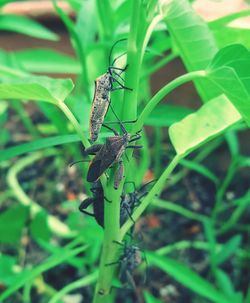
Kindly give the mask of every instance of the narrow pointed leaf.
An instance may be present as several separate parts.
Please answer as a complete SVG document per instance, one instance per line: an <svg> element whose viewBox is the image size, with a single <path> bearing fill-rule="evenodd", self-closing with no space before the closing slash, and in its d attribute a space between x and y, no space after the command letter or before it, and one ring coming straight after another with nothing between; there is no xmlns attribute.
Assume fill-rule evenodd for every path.
<svg viewBox="0 0 250 303"><path fill-rule="evenodd" d="M32 76L26 75L20 78L5 76L0 77L0 99L15 99L27 101L28 100L49 102L50 103L56 104L59 102L64 100L73 89L73 82L69 79L55 79L43 76Z"/></svg>
<svg viewBox="0 0 250 303"><path fill-rule="evenodd" d="M158 267L166 273L175 279L180 283L190 289L194 292L216 303L235 303L232 301L222 293L218 290L211 284L189 268L183 264L175 260L168 258L160 256L154 253L147 253L147 258L149 265Z"/></svg>
<svg viewBox="0 0 250 303"><path fill-rule="evenodd" d="M59 38L56 34L51 31L37 22L35 21L22 16L20 16L9 14L2 14L0 17L0 30L5 30L15 32L26 35L41 39L51 40L56 42Z"/></svg>

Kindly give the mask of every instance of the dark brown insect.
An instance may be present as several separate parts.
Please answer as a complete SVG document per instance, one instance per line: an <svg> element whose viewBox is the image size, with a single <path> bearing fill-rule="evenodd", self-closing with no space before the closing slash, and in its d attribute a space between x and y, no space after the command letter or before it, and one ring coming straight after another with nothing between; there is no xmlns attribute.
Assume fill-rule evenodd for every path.
<svg viewBox="0 0 250 303"><path fill-rule="evenodd" d="M123 68L115 67L114 65L118 58L119 58L125 54L119 56L111 63L112 52L116 44L122 41L127 40L125 39L119 40L112 46L109 57L109 67L106 73L98 77L95 81L95 91L90 114L90 142L92 143L96 141L100 132L103 122L111 102L110 95L111 91L122 89L127 89L132 90L124 86L124 80L120 75L127 69L127 65ZM118 84L118 86L114 87L114 83ZM112 112L113 110L111 106Z"/></svg>
<svg viewBox="0 0 250 303"><path fill-rule="evenodd" d="M129 245L114 241L114 243L116 243L123 247L123 252L119 260L118 261L107 264L107 266L111 265L120 264L119 274L119 278L121 282L125 285L129 285L134 291L136 295L138 302L143 302L143 301L139 292L137 291L135 282L133 277L133 273L136 268L144 261L142 260L146 261L145 253L143 256L143 254L139 247L135 245Z"/></svg>
<svg viewBox="0 0 250 303"><path fill-rule="evenodd" d="M85 199L81 204L79 208L80 211L88 215L95 217L96 222L101 226L104 227L104 201L110 202L105 198L102 186L100 181L98 181L93 183L91 190L94 197ZM146 188L153 180L142 186L137 190L135 188L134 192L128 193L121 196L120 211L120 227L128 220L128 218L132 218L131 216L135 207L136 207L140 204L141 200L147 193ZM93 214L85 210L91 205L93 205ZM129 183L135 183L133 182L126 182Z"/></svg>
<svg viewBox="0 0 250 303"><path fill-rule="evenodd" d="M79 208L80 211L88 215L95 217L95 219L100 226L104 227L104 200L108 201L109 202L104 196L104 194L102 186L100 181L99 181L92 183L91 192L93 193L93 197L85 199L80 205ZM93 213L91 213L85 210L86 209L92 204L93 206Z"/></svg>
<svg viewBox="0 0 250 303"><path fill-rule="evenodd" d="M128 145L131 143L138 140L141 136L139 132L134 135L130 135L126 130L120 121L119 121L121 128L123 132L123 135L119 135L115 129L109 128L114 132L115 136L110 137L106 138L105 144L100 144L94 145L90 147L85 150L85 155L95 154L95 156L90 164L89 169L87 175L87 182L96 182L104 172L114 164L118 162L118 167L115 174L114 188L116 189L118 188L123 177L123 170L124 170L122 157L126 149L129 148L137 149L143 147L136 145Z"/></svg>

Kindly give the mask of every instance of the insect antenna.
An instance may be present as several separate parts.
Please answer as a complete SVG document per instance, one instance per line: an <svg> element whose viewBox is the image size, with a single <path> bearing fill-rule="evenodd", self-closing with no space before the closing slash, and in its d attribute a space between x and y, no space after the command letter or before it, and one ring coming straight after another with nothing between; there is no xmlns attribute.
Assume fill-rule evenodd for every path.
<svg viewBox="0 0 250 303"><path fill-rule="evenodd" d="M71 167L76 164L78 163L85 162L90 162L90 160L79 160L75 161L69 164L69 167Z"/></svg>
<svg viewBox="0 0 250 303"><path fill-rule="evenodd" d="M123 55L124 55L124 53L118 57L111 63L112 54L114 49L116 45L122 41L124 41L128 39L126 38L122 38L124 39L120 39L115 42L111 48L109 55L109 60L108 62L109 66L113 66L113 65L117 59Z"/></svg>

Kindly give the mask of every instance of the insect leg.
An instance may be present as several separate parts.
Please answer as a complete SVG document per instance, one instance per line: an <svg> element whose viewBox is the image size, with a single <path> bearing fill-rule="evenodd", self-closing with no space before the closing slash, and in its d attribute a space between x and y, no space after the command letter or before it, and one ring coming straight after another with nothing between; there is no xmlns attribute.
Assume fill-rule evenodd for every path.
<svg viewBox="0 0 250 303"><path fill-rule="evenodd" d="M84 150L84 155L86 156L90 155L94 155L98 152L99 152L103 145L104 144L96 144L94 145L93 145Z"/></svg>
<svg viewBox="0 0 250 303"><path fill-rule="evenodd" d="M132 90L132 89L125 86L119 81L115 78L113 77L112 76L112 80L117 83L118 83L120 87L116 88L112 88L111 91L113 91L119 89L125 89L133 91Z"/></svg>
<svg viewBox="0 0 250 303"><path fill-rule="evenodd" d="M108 126L106 122L105 124L102 124L102 126L110 130L117 136L119 136L119 134L115 129Z"/></svg>
<svg viewBox="0 0 250 303"><path fill-rule="evenodd" d="M131 148L135 149L139 149L143 147L142 145L129 145L131 146L127 146L126 149Z"/></svg>

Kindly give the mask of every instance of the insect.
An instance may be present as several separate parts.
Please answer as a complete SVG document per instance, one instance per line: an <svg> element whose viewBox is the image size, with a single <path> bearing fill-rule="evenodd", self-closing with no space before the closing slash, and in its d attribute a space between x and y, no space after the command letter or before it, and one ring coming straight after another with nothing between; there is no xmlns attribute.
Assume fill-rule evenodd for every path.
<svg viewBox="0 0 250 303"><path fill-rule="evenodd" d="M80 205L79 208L80 211L88 215L95 217L95 219L100 226L104 227L104 200L108 201L109 202L104 196L104 194L102 186L100 181L96 181L98 182L93 182L91 189L90 189L93 194L93 196L94 197L85 199ZM89 206L92 204L93 206L93 213L91 213L85 210Z"/></svg>
<svg viewBox="0 0 250 303"><path fill-rule="evenodd" d="M121 39L116 42L112 47L110 51L109 60L109 66L106 72L95 80L95 91L90 114L90 142L92 143L96 141L100 132L103 122L111 102L110 95L111 91L122 89L126 89L131 90L131 89L123 85L124 80L120 75L127 69L127 65L123 68L113 66L115 63L123 54L114 59L112 63L111 62L112 52L115 46L120 42L127 39ZM114 87L114 83L118 84L118 86ZM113 110L111 106L112 112Z"/></svg>
<svg viewBox="0 0 250 303"><path fill-rule="evenodd" d="M126 130L121 121L119 121L123 134L124 135L119 135L115 129L107 127L114 132L115 135L111 137L107 137L105 144L97 144L90 147L85 150L85 155L95 155L95 156L90 164L89 169L87 175L87 182L93 182L97 181L104 172L114 164L117 163L118 165L117 169L115 173L114 188L116 189L118 188L123 177L123 173L124 169L122 157L126 149L129 148L137 149L143 147L138 145L128 145L131 143L141 138L141 136L138 131L135 135L130 135Z"/></svg>
<svg viewBox="0 0 250 303"><path fill-rule="evenodd" d="M146 261L145 253L144 255L138 246L125 243L125 244L116 241L112 241L118 244L123 247L123 252L119 260L118 261L107 264L105 265L111 265L120 264L119 274L118 276L121 282L126 285L127 283L134 290L138 300L138 302L143 302L142 298L141 297L136 288L136 285L133 277L133 273L136 268L144 261Z"/></svg>
<svg viewBox="0 0 250 303"><path fill-rule="evenodd" d="M80 211L88 215L95 217L95 219L100 226L104 227L104 201L111 202L105 198L102 186L99 180L93 183L91 190L94 197L85 199L81 204L79 208ZM140 203L142 198L147 194L146 187L151 183L155 181L154 180L147 183L142 186L137 190L135 188L134 192L128 193L121 196L120 211L120 227L126 222L128 218L132 218L131 216L135 207L137 207ZM93 214L85 210L93 203ZM135 183L133 182L125 182L128 183Z"/></svg>

